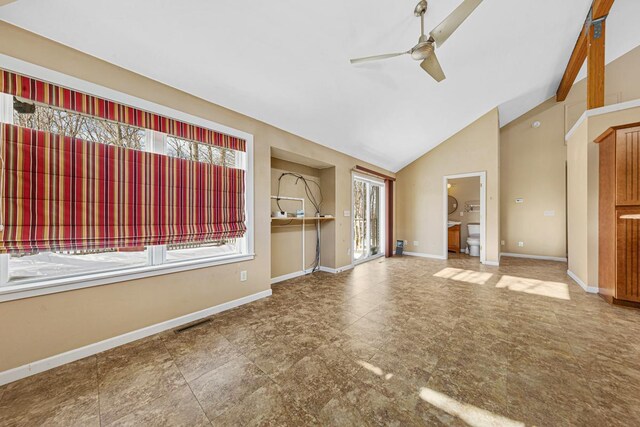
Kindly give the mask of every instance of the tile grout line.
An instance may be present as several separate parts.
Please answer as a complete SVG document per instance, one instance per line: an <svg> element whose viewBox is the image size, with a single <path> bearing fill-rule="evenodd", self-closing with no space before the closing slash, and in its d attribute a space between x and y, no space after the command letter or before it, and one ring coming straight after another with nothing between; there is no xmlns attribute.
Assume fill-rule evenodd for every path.
<svg viewBox="0 0 640 427"><path fill-rule="evenodd" d="M199 400L191 388L191 384L187 381L185 376L181 369L179 368L173 355L166 345L164 339L161 339L163 346L171 358L172 362L182 377L190 391L193 397L198 404L202 411L205 417L209 422L209 424L213 425L213 423L202 406L201 402Z"/></svg>

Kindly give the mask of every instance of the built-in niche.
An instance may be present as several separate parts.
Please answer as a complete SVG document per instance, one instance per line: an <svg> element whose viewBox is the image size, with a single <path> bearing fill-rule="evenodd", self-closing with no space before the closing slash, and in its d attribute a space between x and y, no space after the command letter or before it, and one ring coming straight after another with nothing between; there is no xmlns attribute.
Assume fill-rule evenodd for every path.
<svg viewBox="0 0 640 427"><path fill-rule="evenodd" d="M309 273L320 268L329 269L335 268L335 187L336 183L334 166L278 149L272 149L271 166L271 275L272 283Z"/></svg>

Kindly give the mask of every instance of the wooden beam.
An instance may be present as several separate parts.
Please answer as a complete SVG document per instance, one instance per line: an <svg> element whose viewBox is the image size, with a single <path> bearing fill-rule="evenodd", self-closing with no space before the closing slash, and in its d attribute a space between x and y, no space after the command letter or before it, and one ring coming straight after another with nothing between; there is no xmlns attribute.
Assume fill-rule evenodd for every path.
<svg viewBox="0 0 640 427"><path fill-rule="evenodd" d="M588 39L586 31L581 31L560 84L556 94L556 101L561 102L566 99L585 60L586 60L588 48Z"/></svg>
<svg viewBox="0 0 640 427"><path fill-rule="evenodd" d="M589 44L589 35L592 19L594 21L607 16L615 0L594 0L591 10L590 16L587 17L584 28L580 33L557 91L556 96L556 100L560 102L564 101L567 97L581 68L588 56Z"/></svg>
<svg viewBox="0 0 640 427"><path fill-rule="evenodd" d="M592 7L593 13L593 20L596 20L608 15L613 4L615 0L595 0Z"/></svg>
<svg viewBox="0 0 640 427"><path fill-rule="evenodd" d="M597 24L592 25L589 31L589 43L587 65L587 109L591 109L603 107L605 103L605 33L606 21L602 20Z"/></svg>

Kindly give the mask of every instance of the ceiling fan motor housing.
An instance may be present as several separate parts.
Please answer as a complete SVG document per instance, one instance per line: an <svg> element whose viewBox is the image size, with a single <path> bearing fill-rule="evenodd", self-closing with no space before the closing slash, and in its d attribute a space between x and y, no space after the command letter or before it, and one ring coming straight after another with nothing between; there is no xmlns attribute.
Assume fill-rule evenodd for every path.
<svg viewBox="0 0 640 427"><path fill-rule="evenodd" d="M429 57L434 51L433 41L427 39L423 39L424 36L420 38L419 43L411 49L410 54L414 60L423 60Z"/></svg>
<svg viewBox="0 0 640 427"><path fill-rule="evenodd" d="M426 0L421 0L416 6L414 10L414 14L418 17L424 14L427 10L428 4Z"/></svg>

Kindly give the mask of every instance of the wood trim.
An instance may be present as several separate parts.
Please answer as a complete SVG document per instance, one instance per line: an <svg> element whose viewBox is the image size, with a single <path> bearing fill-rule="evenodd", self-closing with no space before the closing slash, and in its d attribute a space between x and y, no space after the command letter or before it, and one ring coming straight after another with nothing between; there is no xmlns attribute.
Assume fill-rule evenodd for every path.
<svg viewBox="0 0 640 427"><path fill-rule="evenodd" d="M618 130L626 129L636 127L640 127L640 122L634 122L636 123L632 123L621 125L613 126L609 128L598 137L596 138L594 142L596 143L600 143L606 140L608 137L610 135Z"/></svg>
<svg viewBox="0 0 640 427"><path fill-rule="evenodd" d="M375 176L386 180L394 181L397 180L393 177L373 170L359 165L356 165L354 169L359 172Z"/></svg>
<svg viewBox="0 0 640 427"><path fill-rule="evenodd" d="M592 109L604 106L605 102L605 49L606 27L606 21L602 20L599 24L601 27L601 31L598 37L596 37L596 25L592 25L589 29L589 38L587 64L587 109Z"/></svg>
<svg viewBox="0 0 640 427"><path fill-rule="evenodd" d="M599 193L598 258L599 267L598 272L598 285L600 294L613 297L616 289L616 208L615 204L616 194L616 137L615 133L609 133L607 138L599 145Z"/></svg>
<svg viewBox="0 0 640 427"><path fill-rule="evenodd" d="M386 179L385 182L386 208L386 244L385 257L393 257L394 243L393 227L394 221L393 217L394 199L394 180Z"/></svg>
<svg viewBox="0 0 640 427"><path fill-rule="evenodd" d="M640 309L640 302L622 300L612 297L610 302L614 305L632 308ZM606 301L608 301L608 298L605 298Z"/></svg>

